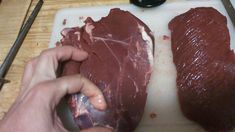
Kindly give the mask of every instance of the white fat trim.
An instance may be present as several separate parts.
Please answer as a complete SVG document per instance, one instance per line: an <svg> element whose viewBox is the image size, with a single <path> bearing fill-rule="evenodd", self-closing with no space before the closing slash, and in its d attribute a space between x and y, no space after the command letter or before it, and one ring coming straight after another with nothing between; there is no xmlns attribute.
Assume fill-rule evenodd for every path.
<svg viewBox="0 0 235 132"><path fill-rule="evenodd" d="M142 36L142 39L148 44L146 46L147 50L148 58L151 66L153 66L153 42L151 38L147 33L144 26L138 25L140 31Z"/></svg>
<svg viewBox="0 0 235 132"><path fill-rule="evenodd" d="M81 33L77 31L78 32L73 33L76 35L77 35L77 40L80 41L80 35Z"/></svg>
<svg viewBox="0 0 235 132"><path fill-rule="evenodd" d="M89 34L91 42L92 40L93 42L92 30L96 27L90 23L87 23L85 27L85 31Z"/></svg>

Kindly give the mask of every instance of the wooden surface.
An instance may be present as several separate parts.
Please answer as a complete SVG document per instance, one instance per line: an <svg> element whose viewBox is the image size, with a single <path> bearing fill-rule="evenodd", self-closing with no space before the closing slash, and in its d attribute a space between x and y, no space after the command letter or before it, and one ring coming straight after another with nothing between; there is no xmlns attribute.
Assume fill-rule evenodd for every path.
<svg viewBox="0 0 235 132"><path fill-rule="evenodd" d="M0 4L0 64L2 63L7 53L14 42L17 36L22 25L22 24L31 2L31 0L3 0ZM0 93L0 120L4 114L8 109L14 100L19 90L20 81L20 77L22 72L22 70L24 63L21 59L17 59L12 66L7 77L7 78L11 80L11 83L7 84L4 88Z"/></svg>
<svg viewBox="0 0 235 132"><path fill-rule="evenodd" d="M47 48L51 36L51 32L55 14L59 9L72 7L91 6L102 5L106 4L108 5L113 4L128 3L128 0L44 0L44 4L42 8L30 30L16 58L7 75L7 79L11 80L11 83L5 85L0 93L0 120L4 115L4 114L9 108L14 101L19 91L21 77L23 73L25 63L33 57L38 55L43 50ZM14 41L18 33L24 17L29 5L30 5L30 0L2 0L2 2L0 5L0 62L1 64L7 52ZM27 16L30 14L38 0L33 0L31 5Z"/></svg>

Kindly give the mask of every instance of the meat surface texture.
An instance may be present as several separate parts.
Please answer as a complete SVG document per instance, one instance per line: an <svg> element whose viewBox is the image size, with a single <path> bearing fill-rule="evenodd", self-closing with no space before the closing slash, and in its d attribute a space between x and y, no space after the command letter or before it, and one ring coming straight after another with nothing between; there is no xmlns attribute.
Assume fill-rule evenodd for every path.
<svg viewBox="0 0 235 132"><path fill-rule="evenodd" d="M235 122L235 56L233 50L230 49L230 39L226 17L213 8L207 7L198 7L190 10L174 18L169 24L169 29L171 30L172 38L172 42L173 60L175 64L177 72L177 79L178 97L183 114L189 119L196 122L208 131L215 132L229 131L234 128Z"/></svg>
<svg viewBox="0 0 235 132"><path fill-rule="evenodd" d="M109 108L103 112L96 109L91 105L86 97L80 93L73 95L69 98L69 104L74 116L74 120L81 129L84 129L95 126L101 126L113 128L116 132L129 132L134 131L140 121L144 111L147 95L146 90L152 70L153 58L153 50L154 44L150 29L140 20L129 12L118 9L112 9L109 14L109 15L96 22L89 18L85 21L85 25L80 28L78 27L65 29L61 32L63 37L61 41L62 45L70 45L87 51L89 55L88 59L82 62L76 62L70 61L65 63L62 75L81 74L89 79L93 82L100 88L104 95Z"/></svg>

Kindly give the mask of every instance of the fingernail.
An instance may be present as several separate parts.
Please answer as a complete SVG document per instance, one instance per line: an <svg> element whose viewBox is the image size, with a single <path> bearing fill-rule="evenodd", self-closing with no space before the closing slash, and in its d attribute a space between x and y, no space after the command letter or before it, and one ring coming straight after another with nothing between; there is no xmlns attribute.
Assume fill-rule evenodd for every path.
<svg viewBox="0 0 235 132"><path fill-rule="evenodd" d="M100 110L105 110L107 106L106 102L105 101L103 96L102 95L98 95L96 98L96 103L97 101L96 105L97 104Z"/></svg>

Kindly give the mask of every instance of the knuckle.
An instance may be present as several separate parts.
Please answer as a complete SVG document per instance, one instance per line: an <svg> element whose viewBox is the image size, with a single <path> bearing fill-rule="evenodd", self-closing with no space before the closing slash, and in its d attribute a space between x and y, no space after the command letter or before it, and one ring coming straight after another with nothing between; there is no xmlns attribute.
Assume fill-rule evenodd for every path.
<svg viewBox="0 0 235 132"><path fill-rule="evenodd" d="M78 76L78 81L79 79L82 85L83 85L86 79L83 75L79 74L80 75L76 75Z"/></svg>
<svg viewBox="0 0 235 132"><path fill-rule="evenodd" d="M68 50L69 49L73 49L74 47L70 45L66 45L62 47L57 47L60 48L67 49Z"/></svg>
<svg viewBox="0 0 235 132"><path fill-rule="evenodd" d="M30 92L37 97L38 96L40 96L43 92L42 93L43 87L43 86L39 84L35 86L34 87Z"/></svg>
<svg viewBox="0 0 235 132"><path fill-rule="evenodd" d="M76 76L80 79L78 80L82 80L84 77L80 74L79 74Z"/></svg>
<svg viewBox="0 0 235 132"><path fill-rule="evenodd" d="M40 57L45 58L49 58L47 57L51 56L52 53L50 52L53 50L49 49L47 49L45 50L40 53Z"/></svg>
<svg viewBox="0 0 235 132"><path fill-rule="evenodd" d="M90 81L87 79L86 78L86 77L80 74L78 75L78 79L80 83L80 90L83 91L87 89L83 86L87 86L88 85Z"/></svg>
<svg viewBox="0 0 235 132"><path fill-rule="evenodd" d="M26 67L30 67L34 65L34 59L35 58L31 59L26 63Z"/></svg>

